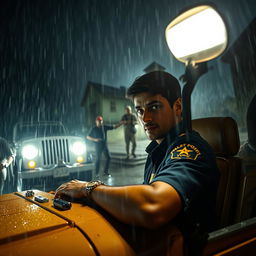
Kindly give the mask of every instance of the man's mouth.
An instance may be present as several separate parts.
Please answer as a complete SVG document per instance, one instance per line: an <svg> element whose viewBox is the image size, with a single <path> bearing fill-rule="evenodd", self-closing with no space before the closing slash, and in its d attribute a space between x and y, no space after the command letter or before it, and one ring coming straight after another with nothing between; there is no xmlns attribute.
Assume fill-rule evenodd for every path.
<svg viewBox="0 0 256 256"><path fill-rule="evenodd" d="M149 132L157 128L158 126L153 124L149 124L144 126L144 130Z"/></svg>

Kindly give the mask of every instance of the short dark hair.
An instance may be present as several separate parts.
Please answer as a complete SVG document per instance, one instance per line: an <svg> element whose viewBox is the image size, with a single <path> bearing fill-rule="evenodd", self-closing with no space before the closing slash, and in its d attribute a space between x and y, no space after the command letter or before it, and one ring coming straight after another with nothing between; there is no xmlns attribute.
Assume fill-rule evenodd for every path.
<svg viewBox="0 0 256 256"><path fill-rule="evenodd" d="M163 71L155 71L148 73L138 77L128 89L126 94L128 98L133 99L134 96L141 93L146 92L147 92L153 95L157 94L161 94L161 96L165 97L169 102L170 106L173 106L174 102L179 98L181 97L181 90L180 85L178 81L175 77L168 73Z"/></svg>

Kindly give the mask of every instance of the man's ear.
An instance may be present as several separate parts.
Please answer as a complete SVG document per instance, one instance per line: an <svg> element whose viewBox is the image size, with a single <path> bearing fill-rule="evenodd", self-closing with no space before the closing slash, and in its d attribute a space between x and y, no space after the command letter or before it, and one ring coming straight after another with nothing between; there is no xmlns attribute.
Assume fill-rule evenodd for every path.
<svg viewBox="0 0 256 256"><path fill-rule="evenodd" d="M176 115L177 116L181 116L182 110L182 102L181 98L179 98L174 102L173 107L174 111Z"/></svg>

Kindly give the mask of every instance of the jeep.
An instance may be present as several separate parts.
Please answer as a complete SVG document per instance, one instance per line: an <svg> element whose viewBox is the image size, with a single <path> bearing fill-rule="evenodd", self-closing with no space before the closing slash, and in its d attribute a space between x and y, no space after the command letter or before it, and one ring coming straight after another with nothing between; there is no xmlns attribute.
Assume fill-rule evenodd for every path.
<svg viewBox="0 0 256 256"><path fill-rule="evenodd" d="M13 131L13 141L15 145L16 153L16 159L15 168L18 182L17 186L18 190L28 189L32 186L46 189L45 184L57 183L59 184L65 180L69 180L73 178L90 180L92 176L93 165L91 153L86 150L85 138L81 137L68 135L67 131L61 122L49 122L27 123L20 122L16 124Z"/></svg>

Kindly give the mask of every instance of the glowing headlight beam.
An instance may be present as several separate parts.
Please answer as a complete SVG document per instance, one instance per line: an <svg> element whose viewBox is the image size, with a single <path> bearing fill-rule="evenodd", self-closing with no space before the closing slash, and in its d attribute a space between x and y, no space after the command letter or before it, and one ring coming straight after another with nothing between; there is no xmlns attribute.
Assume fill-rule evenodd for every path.
<svg viewBox="0 0 256 256"><path fill-rule="evenodd" d="M30 160L36 158L38 154L38 150L35 146L31 145L27 145L23 147L22 150L22 156L25 158Z"/></svg>
<svg viewBox="0 0 256 256"><path fill-rule="evenodd" d="M78 141L74 143L72 147L72 150L75 155L83 155L85 153L86 149L86 145L83 143L79 141Z"/></svg>

